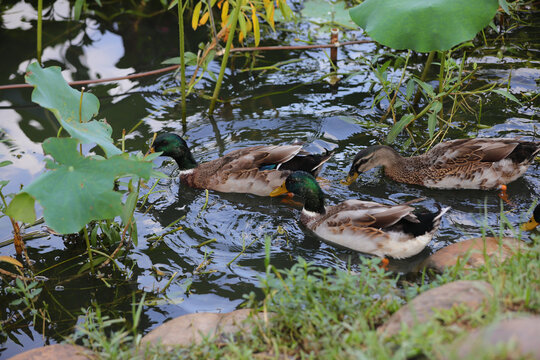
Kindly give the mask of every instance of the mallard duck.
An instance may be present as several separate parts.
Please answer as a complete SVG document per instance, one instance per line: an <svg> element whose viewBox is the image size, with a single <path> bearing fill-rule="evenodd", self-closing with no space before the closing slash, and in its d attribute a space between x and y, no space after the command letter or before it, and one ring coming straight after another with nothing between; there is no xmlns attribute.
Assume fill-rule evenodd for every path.
<svg viewBox="0 0 540 360"><path fill-rule="evenodd" d="M532 215L530 219L527 223L522 224L521 229L524 230L530 231L534 229L538 226L540 225L540 204L538 204L535 208Z"/></svg>
<svg viewBox="0 0 540 360"><path fill-rule="evenodd" d="M453 189L496 189L515 180L525 173L528 167L540 150L540 143L509 138L478 138L453 140L440 143L424 154L407 158L400 156L395 150L388 146L382 145L371 146L358 152L353 161L345 183L350 184L357 178L359 173L378 166L384 166L385 174L392 179L399 182L424 186L430 188Z"/></svg>
<svg viewBox="0 0 540 360"><path fill-rule="evenodd" d="M412 213L415 209L407 203L396 205L386 205L368 201L354 200L348 200L333 206L325 207L324 194L314 177L308 173L300 171L295 171L287 177L283 185L273 191L269 196L276 196L291 192L303 198L304 204L300 218L301 223L318 236L330 243L357 251L382 257L389 256L397 259L410 257L417 254L425 248L440 224L441 218L450 208L442 209L435 213Z"/></svg>
<svg viewBox="0 0 540 360"><path fill-rule="evenodd" d="M321 168L322 164L330 158L333 152L327 150L322 154L311 154L302 149L302 144L270 146L254 146L232 151L217 159L201 164L197 164L186 142L180 136L170 133L164 133L157 136L153 143L152 148L156 152L161 151L162 155L172 157L180 168L180 177L181 181L191 187L214 190L222 192L249 193L261 196L268 196L272 190L279 186L293 170L303 170L317 175Z"/></svg>

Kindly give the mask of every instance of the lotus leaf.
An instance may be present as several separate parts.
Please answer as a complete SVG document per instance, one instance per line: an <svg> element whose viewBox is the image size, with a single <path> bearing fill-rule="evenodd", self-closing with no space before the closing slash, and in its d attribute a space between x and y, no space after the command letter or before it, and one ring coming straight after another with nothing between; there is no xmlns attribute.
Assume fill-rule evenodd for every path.
<svg viewBox="0 0 540 360"><path fill-rule="evenodd" d="M499 6L497 0L366 0L361 4L351 9L350 14L353 21L366 31L371 38L384 45L396 49L410 49L421 52L440 51L447 50L460 43L471 39L492 20Z"/></svg>
<svg viewBox="0 0 540 360"><path fill-rule="evenodd" d="M98 113L99 107L99 101L95 95L88 93L83 94L81 113L81 118L79 118L79 108L81 93L68 85L62 75L59 67L54 66L43 69L38 63L32 63L27 67L26 79L27 83L36 86L31 96L33 101L53 112L64 129L73 137L77 139L83 144L94 143L102 147L105 152L108 156L119 154L122 152L114 145L111 137L112 129L106 122L94 120L90 121L92 117Z"/></svg>
<svg viewBox="0 0 540 360"><path fill-rule="evenodd" d="M7 209L6 213L18 220L23 220L20 214L31 214L34 210L34 201L28 201L29 195L41 204L46 223L53 229L62 234L78 232L84 225L93 220L110 219L122 214L122 194L113 190L114 180L119 177L133 175L148 179L153 173L151 162L131 158L126 154L116 155L104 160L100 160L81 156L77 150L78 140L71 138L49 138L43 144L44 152L52 156L56 161L47 160L47 167L50 171L46 172L31 184L25 187L21 193L17 194ZM28 222L28 215L23 218Z"/></svg>

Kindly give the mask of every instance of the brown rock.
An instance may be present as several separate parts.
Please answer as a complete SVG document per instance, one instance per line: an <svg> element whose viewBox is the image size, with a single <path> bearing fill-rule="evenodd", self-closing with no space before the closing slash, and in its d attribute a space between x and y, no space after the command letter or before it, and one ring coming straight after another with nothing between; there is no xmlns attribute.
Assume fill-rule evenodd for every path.
<svg viewBox="0 0 540 360"><path fill-rule="evenodd" d="M485 300L493 294L493 288L489 283L482 281L466 281L462 280L449 283L439 287L431 289L421 294L405 305L390 317L378 330L386 336L391 336L397 334L401 329L402 323L410 327L418 323L426 322L435 316L435 309L450 309L454 306L461 305L465 305L472 311L482 305Z"/></svg>
<svg viewBox="0 0 540 360"><path fill-rule="evenodd" d="M540 329L540 316L531 316L529 317L519 318L501 321L483 328L477 329L466 335L465 339L454 342L451 346L449 353L452 357L463 359L484 358L488 355L490 351L496 351L500 345L506 344L510 346L511 351L505 355L507 359L540 359L540 343L539 339Z"/></svg>
<svg viewBox="0 0 540 360"><path fill-rule="evenodd" d="M200 343L204 337L208 337L219 336L234 333L241 330L249 330L248 326L243 321L250 316L252 309L243 309L224 314L210 313L199 313L184 315L166 322L143 337L141 341L141 349L145 349L150 344L161 344L169 347L180 346L187 346L196 343ZM263 314L261 313L256 315L262 318Z"/></svg>
<svg viewBox="0 0 540 360"><path fill-rule="evenodd" d="M97 359L97 356L87 349L81 346L66 344L56 344L33 349L14 356L8 360L79 360Z"/></svg>
<svg viewBox="0 0 540 360"><path fill-rule="evenodd" d="M457 264L459 259L461 263L465 262L463 268L466 269L476 268L485 264L484 257L484 250L487 255L495 264L499 264L515 253L519 248L524 246L523 242L517 239L509 237L499 238L488 237L486 238L474 238L455 243L441 249L433 254L424 261L420 268L427 267L432 268L442 273L446 268L451 267Z"/></svg>

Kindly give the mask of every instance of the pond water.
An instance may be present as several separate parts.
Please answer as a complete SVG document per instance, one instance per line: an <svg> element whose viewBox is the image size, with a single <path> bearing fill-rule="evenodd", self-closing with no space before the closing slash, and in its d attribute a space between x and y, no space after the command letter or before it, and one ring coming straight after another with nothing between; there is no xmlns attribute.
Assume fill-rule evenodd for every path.
<svg viewBox="0 0 540 360"><path fill-rule="evenodd" d="M85 244L71 243L55 235L27 241L28 254L35 263L34 270L47 278L40 299L47 303L52 324L31 323L31 319L17 316L10 305L14 295L0 297L0 357L6 358L24 350L61 341L80 320L81 309L99 305L107 315L131 320L132 302L147 296L139 330L145 333L169 319L194 312L229 312L241 306L244 294L254 291L260 295L258 278L264 275L265 237L271 238L271 263L278 268L289 268L300 256L320 266L342 268L360 266L361 255L323 243L301 227L298 220L300 207L275 199L242 194L227 194L187 188L179 184L176 165L168 159L159 158L154 165L171 178L161 179L142 210L136 212L140 241L118 260L125 274L108 268L102 278L85 277L65 282L87 261ZM501 203L495 191L439 191L395 183L376 170L363 175L350 188L340 184L357 150L384 141L391 122L379 123L387 103L373 108L374 89L369 88L375 77L368 67L356 61L362 56L384 55L384 50L373 44L361 44L340 48L339 73L356 73L335 85L317 80L332 70L323 50L265 52L256 66L269 65L289 59L303 59L281 67L281 71L247 72L227 70L220 97L232 101L219 106L213 118L207 116L208 101L195 94L188 97L186 123L182 124L179 94L163 91L180 85L173 73L137 79L88 86L101 102L99 118L104 118L113 126L115 139L139 124L127 137L126 148L130 151L146 151L153 132L169 131L185 136L198 162L208 161L237 148L262 144L287 144L298 140L308 143L309 149L336 148L336 153L321 172L329 204L352 198L390 203L426 197L417 207L434 210L436 203L452 208L443 220L439 231L425 251L410 259L390 262L392 271L406 273L435 250L464 238L482 235L482 224L498 234ZM44 64L61 66L66 80L117 76L159 68L159 62L177 55L177 22L170 12L147 19L120 17L110 22L90 18L80 23L68 20L70 9L67 0L45 3L49 20L44 22ZM519 136L537 140L540 101L523 99L537 96L540 76L540 25L538 13L526 15L526 22L495 41L495 35L488 36L487 43L478 42L467 61L478 63L480 67L472 88L511 78L508 90L525 101L520 105L492 93L467 100L474 113L458 110L447 138ZM3 193L16 192L21 185L29 184L44 168L41 143L59 131L54 116L31 102L31 89L0 90L0 161L9 160L14 164L3 168L1 179L11 181ZM31 5L22 1L6 5L1 17L3 57L0 72L0 84L22 83L25 69L35 56L34 42L36 11ZM510 223L519 224L540 192L540 169L534 164L524 176L510 185L508 193L515 206L503 205ZM317 30L315 25L290 25L292 32L268 36L292 44L302 44L302 37ZM211 94L215 82L207 74L196 87L196 94ZM0 242L12 237L9 218L0 218ZM188 35L188 46L193 52L206 35L203 30ZM0 255L16 256L10 243L0 247ZM166 227L176 220L180 229L168 235ZM213 73L219 73L219 58L209 66ZM411 60L420 67L426 57L416 56ZM413 131L424 132L425 122L413 127ZM359 31L348 31L347 36L362 38ZM398 146L404 144L407 136L398 137ZM316 42L327 43L326 32ZM235 62L241 68L242 57ZM40 230L40 225L26 231ZM158 242L154 235L164 235Z"/></svg>

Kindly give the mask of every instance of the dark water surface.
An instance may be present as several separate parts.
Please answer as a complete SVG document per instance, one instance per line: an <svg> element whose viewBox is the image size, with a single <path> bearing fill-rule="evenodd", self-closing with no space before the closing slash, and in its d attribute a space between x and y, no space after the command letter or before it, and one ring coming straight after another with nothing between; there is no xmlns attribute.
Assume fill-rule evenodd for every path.
<svg viewBox="0 0 540 360"><path fill-rule="evenodd" d="M264 275L264 237L271 237L271 263L279 268L289 268L300 256L319 265L344 269L351 263L357 267L360 255L325 244L304 230L298 223L299 209L280 200L240 194L207 193L178 185L176 165L163 157L155 161L156 167L172 178L160 180L143 209L137 213L139 244L118 260L129 276L109 269L102 279L90 277L59 283L77 272L87 258L84 245L68 243L55 236L27 241L27 247L36 271L49 278L39 299L47 302L52 324L32 323L28 318L16 318L9 305L14 296L0 297L0 357L5 358L24 350L59 341L71 333L83 309L97 303L108 316L131 318L132 302L146 293L146 302L139 330L144 333L171 318L194 312L230 312L243 303L243 295L255 290L260 296L258 277ZM322 51L264 53L257 67L300 57L302 61L287 65L277 72L227 72L220 96L232 102L219 106L213 120L206 116L208 101L192 94L188 99L187 122L182 125L178 94L163 92L180 84L173 73L88 87L101 101L100 117L112 124L114 139L141 122L127 137L126 146L129 151L147 151L147 141L154 132L171 131L185 136L198 162L209 161L231 150L259 144L286 144L299 140L312 144L309 148L336 147L336 154L327 164L320 175L329 181L323 185L330 204L351 198L391 203L422 197L428 198L417 206L434 210L435 203L453 207L443 220L438 233L425 251L411 259L391 262L393 271L406 272L435 250L466 237L480 236L482 224L499 233L500 200L493 191L438 191L395 183L376 170L361 176L359 181L348 188L340 184L357 150L384 140L390 125L379 121L387 104L372 108L374 93L369 87L375 75L354 59L385 53L372 43L347 47L340 51L340 73L359 72L334 86L318 79L332 70ZM161 61L177 55L177 25L171 12L141 21L125 16L108 23L90 19L77 23L67 20L70 5L65 1L55 1L51 14L57 22L44 21L44 65L60 65L67 80L118 76L158 68ZM1 169L1 180L11 181L4 193L16 192L20 185L29 184L44 168L41 144L47 137L56 136L59 127L53 115L31 102L29 89L0 91L0 161L9 160L14 164ZM497 42L493 33L487 44L478 43L468 61L480 64L475 86L511 79L509 90L517 96L538 94L540 74L540 37L538 14L528 17L534 26L519 26ZM470 136L537 138L540 101L524 101L521 106L493 93L469 99L468 104L477 114L459 110L447 138ZM0 31L2 55L0 84L23 83L24 71L35 55L35 11L31 5L21 1L3 11ZM506 215L512 224L519 224L540 192L540 170L536 164L520 179L509 186L509 194L516 207L505 206ZM0 242L12 237L9 218L0 218ZM182 229L153 242L151 236L165 234L167 225L178 219ZM204 30L189 34L188 47L194 51L205 35ZM207 74L195 89L211 95L214 83ZM13 245L0 247L0 255L15 256ZM271 35L295 44L293 35ZM210 65L216 75L219 70L219 59ZM412 130L425 132L424 121ZM425 56L411 59L418 64L425 62ZM212 239L217 240L198 248L199 244ZM408 139L401 135L397 143L402 144ZM239 59L235 65L240 68L245 60ZM348 36L360 36L360 32L349 32ZM161 291L175 274L168 289Z"/></svg>

